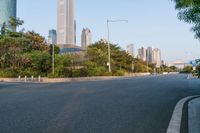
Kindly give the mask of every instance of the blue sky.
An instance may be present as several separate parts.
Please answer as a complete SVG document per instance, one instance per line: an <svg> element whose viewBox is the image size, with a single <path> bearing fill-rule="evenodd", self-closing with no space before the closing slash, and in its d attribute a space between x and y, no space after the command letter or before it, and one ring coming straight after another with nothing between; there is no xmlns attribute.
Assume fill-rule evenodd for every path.
<svg viewBox="0 0 200 133"><path fill-rule="evenodd" d="M146 47L148 46L157 47L162 50L162 58L168 62L175 61L184 60L188 60L200 57L200 42L194 38L194 34L190 32L191 25L181 22L177 18L177 12L174 8L174 3L169 0L76 0L76 11L77 31L77 35L78 45L80 45L81 32L82 28L90 28L92 32L94 42L99 40L101 38L107 38L106 21L108 19L126 19L130 22L126 23L112 23L110 27L111 29L111 36L110 38L111 42L117 43L123 48L125 48L127 44L132 43L135 45L135 52L137 52L137 49L142 46ZM33 30L39 33L44 36L47 36L48 30L53 28L56 29L56 0L18 0L18 17L25 21L25 24L22 26L27 30Z"/></svg>

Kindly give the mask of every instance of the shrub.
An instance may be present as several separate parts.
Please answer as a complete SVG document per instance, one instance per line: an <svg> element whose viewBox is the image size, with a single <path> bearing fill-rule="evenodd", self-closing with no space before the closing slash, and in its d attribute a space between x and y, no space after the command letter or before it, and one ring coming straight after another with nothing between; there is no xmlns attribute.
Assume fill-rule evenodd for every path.
<svg viewBox="0 0 200 133"><path fill-rule="evenodd" d="M115 74L114 72L114 76L124 76L125 72L126 71L120 70L118 70Z"/></svg>
<svg viewBox="0 0 200 133"><path fill-rule="evenodd" d="M0 70L0 77L5 78L17 77L18 74L16 74L18 73L8 69L3 69L5 70Z"/></svg>

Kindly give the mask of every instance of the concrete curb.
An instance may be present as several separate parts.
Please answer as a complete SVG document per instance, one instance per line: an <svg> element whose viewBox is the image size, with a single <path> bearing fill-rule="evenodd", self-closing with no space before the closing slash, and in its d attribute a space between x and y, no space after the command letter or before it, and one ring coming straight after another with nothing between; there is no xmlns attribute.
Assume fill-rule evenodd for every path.
<svg viewBox="0 0 200 133"><path fill-rule="evenodd" d="M191 96L184 98L178 102L175 108L171 119L166 133L180 133L181 128L182 116L183 112L183 108L186 102L187 102L195 98L196 98L200 97L200 95L195 95L197 96Z"/></svg>
<svg viewBox="0 0 200 133"><path fill-rule="evenodd" d="M198 77L196 76L191 75L193 74L189 74L187 77L188 80L194 79L198 79Z"/></svg>
<svg viewBox="0 0 200 133"><path fill-rule="evenodd" d="M126 78L139 77L148 76L151 74L149 73L139 73L137 74L130 75L124 76L104 76L92 77L88 77L72 78L43 78L37 79L39 78L30 79L32 78L28 78L25 80L24 78L18 79L20 78L0 78L0 82L17 82L22 83L20 82L25 83L23 82L32 83L54 83L71 82L75 82L92 81L101 81L106 80L121 79Z"/></svg>
<svg viewBox="0 0 200 133"><path fill-rule="evenodd" d="M200 131L200 99L199 97L194 99L193 98L190 102L189 100L188 109L188 128L189 126L188 131L189 129L188 133L199 133Z"/></svg>

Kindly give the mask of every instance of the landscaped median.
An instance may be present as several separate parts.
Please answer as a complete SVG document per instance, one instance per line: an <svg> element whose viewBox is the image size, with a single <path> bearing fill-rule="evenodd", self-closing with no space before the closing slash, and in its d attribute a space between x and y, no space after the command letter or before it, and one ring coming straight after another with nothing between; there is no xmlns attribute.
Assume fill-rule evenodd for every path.
<svg viewBox="0 0 200 133"><path fill-rule="evenodd" d="M71 82L86 81L90 81L103 80L107 80L123 78L129 77L146 76L150 75L150 73L135 73L133 74L128 74L124 76L104 76L90 77L86 77L70 78L54 78L38 77L27 77L11 78L0 78L0 82L34 82L38 83L36 82L47 83L52 83L67 82Z"/></svg>

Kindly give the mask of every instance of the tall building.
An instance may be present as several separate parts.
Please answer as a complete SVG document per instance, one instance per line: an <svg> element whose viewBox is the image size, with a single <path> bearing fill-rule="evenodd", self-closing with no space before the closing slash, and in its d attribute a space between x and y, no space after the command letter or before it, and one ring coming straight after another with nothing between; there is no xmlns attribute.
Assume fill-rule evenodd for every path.
<svg viewBox="0 0 200 133"><path fill-rule="evenodd" d="M0 29L4 24L6 27L6 28L12 31L14 30L13 27L12 28L9 24L9 20L11 16L12 17L16 18L17 6L16 7L17 1L15 0L0 0Z"/></svg>
<svg viewBox="0 0 200 133"><path fill-rule="evenodd" d="M141 47L138 51L139 60L140 59L144 61L146 61L146 49L143 47Z"/></svg>
<svg viewBox="0 0 200 133"><path fill-rule="evenodd" d="M76 30L75 32L76 26L75 22L76 23L74 15L75 15L74 10L74 0L57 0L57 44L62 45L60 46L67 45L75 45L76 37Z"/></svg>
<svg viewBox="0 0 200 133"><path fill-rule="evenodd" d="M81 41L81 45L83 49L85 49L90 45L92 44L92 37L91 30L87 28L85 30L85 27L82 31Z"/></svg>
<svg viewBox="0 0 200 133"><path fill-rule="evenodd" d="M55 29L51 29L53 30L49 30L48 40L48 44L57 44L57 34Z"/></svg>
<svg viewBox="0 0 200 133"><path fill-rule="evenodd" d="M162 62L161 59L161 50L157 48L153 49L153 62L156 66L158 69L160 67Z"/></svg>
<svg viewBox="0 0 200 133"><path fill-rule="evenodd" d="M128 46L127 44L126 52L130 55L134 57L134 44L129 44Z"/></svg>
<svg viewBox="0 0 200 133"><path fill-rule="evenodd" d="M146 51L146 61L151 64L153 63L153 51L152 47L148 47Z"/></svg>

